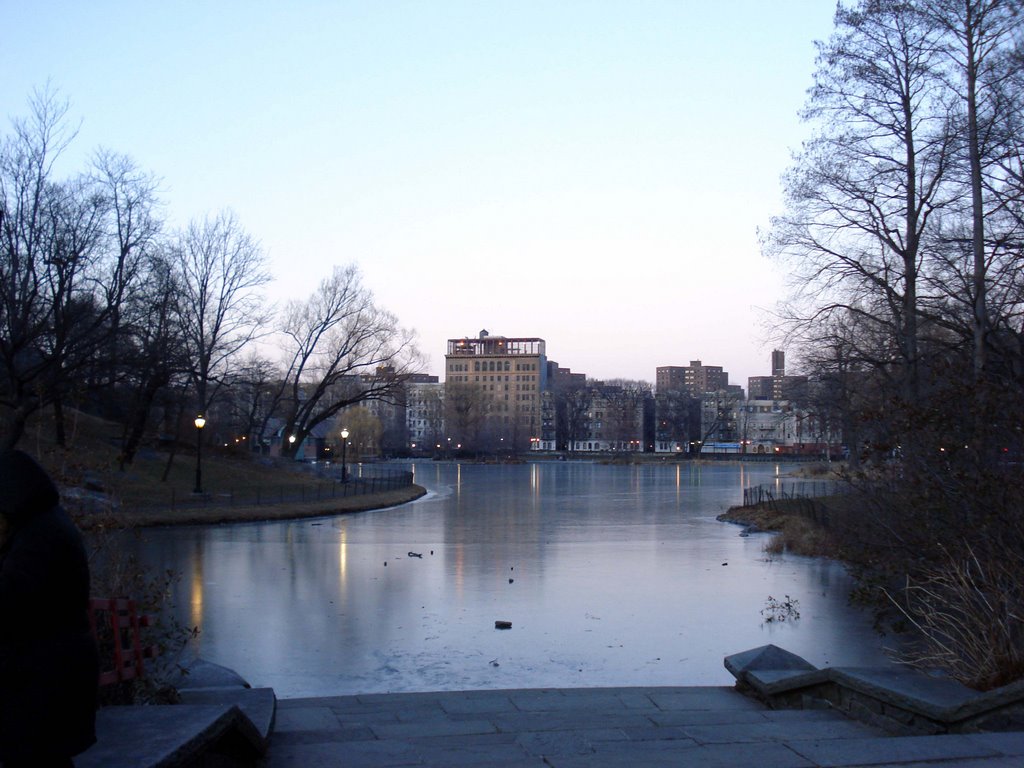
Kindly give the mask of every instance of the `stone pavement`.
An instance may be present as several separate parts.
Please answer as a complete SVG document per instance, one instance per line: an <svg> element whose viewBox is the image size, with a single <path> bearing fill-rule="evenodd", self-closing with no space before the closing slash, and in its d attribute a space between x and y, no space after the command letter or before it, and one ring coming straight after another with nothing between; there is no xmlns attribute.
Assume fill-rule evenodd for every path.
<svg viewBox="0 0 1024 768"><path fill-rule="evenodd" d="M274 768L345 766L547 766L552 768L678 766L749 768L800 768L816 766L961 766L965 768L1019 768L1024 765L1024 733L1002 733L895 737L827 710L770 710L728 687L647 687L604 689L555 689L384 694L279 700L265 767Z"/></svg>

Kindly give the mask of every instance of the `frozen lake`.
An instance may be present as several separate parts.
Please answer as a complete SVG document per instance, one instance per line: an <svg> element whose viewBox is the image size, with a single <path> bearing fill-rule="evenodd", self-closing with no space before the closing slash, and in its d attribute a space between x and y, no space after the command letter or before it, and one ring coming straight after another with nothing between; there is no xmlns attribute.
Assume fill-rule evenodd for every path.
<svg viewBox="0 0 1024 768"><path fill-rule="evenodd" d="M255 686L272 686L280 697L419 690L650 685L729 685L722 657L771 642L799 654L818 665L862 665L882 662L882 640L873 633L869 616L847 605L850 580L838 564L790 556L770 560L763 551L766 535L739 536L740 527L715 521L716 514L741 501L743 487L772 481L788 468L770 464L611 466L569 462L498 466L417 462L416 481L430 490L426 498L397 508L315 520L146 530L137 546L145 563L180 574L173 601L181 622L202 630L194 649L205 658L234 668ZM765 623L761 612L770 596L782 601L787 594L799 602L800 619L783 623ZM510 630L495 630L495 620L511 621Z"/></svg>

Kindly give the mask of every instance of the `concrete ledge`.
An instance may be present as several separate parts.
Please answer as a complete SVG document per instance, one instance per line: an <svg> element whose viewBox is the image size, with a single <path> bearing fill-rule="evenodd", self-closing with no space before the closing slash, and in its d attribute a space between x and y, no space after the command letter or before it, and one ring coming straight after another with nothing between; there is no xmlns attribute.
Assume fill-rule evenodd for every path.
<svg viewBox="0 0 1024 768"><path fill-rule="evenodd" d="M256 730L264 747L268 742L274 725L276 714L276 697L272 688L247 689L215 688L201 688L197 689L182 689L180 694L183 705L236 705Z"/></svg>
<svg viewBox="0 0 1024 768"><path fill-rule="evenodd" d="M164 705L148 706L106 707L97 713L97 744L74 759L77 768L174 768L205 763L229 766L254 764L265 751L266 745L260 735L238 707L221 705Z"/></svg>
<svg viewBox="0 0 1024 768"><path fill-rule="evenodd" d="M253 766L267 750L276 715L276 696L271 688L254 689L232 669L197 658L183 668L176 668L163 675L180 693L181 704L154 706L122 706L101 708L97 714L97 744L75 759L78 768L166 768L203 765L230 766Z"/></svg>
<svg viewBox="0 0 1024 768"><path fill-rule="evenodd" d="M765 696L772 696L781 695L793 690L798 690L823 684L828 682L830 678L829 670L815 669L811 671L767 670L752 670L746 673L745 678L749 685Z"/></svg>
<svg viewBox="0 0 1024 768"><path fill-rule="evenodd" d="M1024 681L986 692L974 691L951 679L932 677L903 667L883 668L816 668L797 655L770 645L726 657L725 666L737 680L736 689L754 696L773 708L812 708L831 707L869 724L900 734L931 734L1015 730L1024 728Z"/></svg>
<svg viewBox="0 0 1024 768"><path fill-rule="evenodd" d="M235 671L227 667L199 658L195 658L186 664L173 666L172 668L160 667L157 674L166 680L168 684L180 691L195 689L212 688L250 688L250 684Z"/></svg>

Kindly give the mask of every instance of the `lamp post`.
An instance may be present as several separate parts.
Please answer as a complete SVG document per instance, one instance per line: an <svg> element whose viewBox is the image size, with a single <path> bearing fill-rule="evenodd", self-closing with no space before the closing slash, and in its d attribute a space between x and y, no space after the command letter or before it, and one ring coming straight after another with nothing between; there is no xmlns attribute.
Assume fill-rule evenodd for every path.
<svg viewBox="0 0 1024 768"><path fill-rule="evenodd" d="M346 427L341 430L342 444L342 481L343 483L347 482L347 469L346 464L347 442L350 433Z"/></svg>
<svg viewBox="0 0 1024 768"><path fill-rule="evenodd" d="M194 420L194 424L196 428L197 440L195 483L194 493L198 494L202 494L202 486L201 463L202 430L206 424L206 420L202 413L199 413Z"/></svg>

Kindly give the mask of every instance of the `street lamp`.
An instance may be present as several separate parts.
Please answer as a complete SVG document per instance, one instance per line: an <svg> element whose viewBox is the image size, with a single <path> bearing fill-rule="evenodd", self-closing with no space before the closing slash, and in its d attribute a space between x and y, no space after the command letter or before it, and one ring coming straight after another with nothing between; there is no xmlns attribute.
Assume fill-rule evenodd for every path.
<svg viewBox="0 0 1024 768"><path fill-rule="evenodd" d="M207 421L201 412L194 420L194 424L196 428L197 440L195 483L194 493L201 494L202 490L201 461L202 431Z"/></svg>
<svg viewBox="0 0 1024 768"><path fill-rule="evenodd" d="M341 430L341 436L343 441L342 446L342 481L343 483L347 482L347 469L346 464L347 442L350 432L346 427Z"/></svg>

